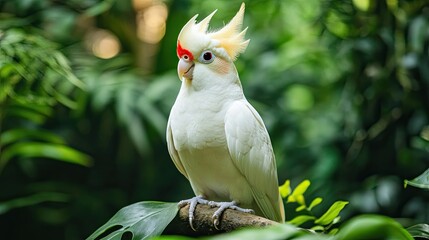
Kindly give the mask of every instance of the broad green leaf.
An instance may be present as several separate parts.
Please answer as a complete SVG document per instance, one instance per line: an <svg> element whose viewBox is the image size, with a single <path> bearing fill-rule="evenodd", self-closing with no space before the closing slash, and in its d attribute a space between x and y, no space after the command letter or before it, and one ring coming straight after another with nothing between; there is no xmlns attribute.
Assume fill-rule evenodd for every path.
<svg viewBox="0 0 429 240"><path fill-rule="evenodd" d="M404 187L408 187L406 186L409 185L419 188L425 189L429 189L429 169L426 170L426 171L419 176L415 178L412 180L404 180Z"/></svg>
<svg viewBox="0 0 429 240"><path fill-rule="evenodd" d="M417 238L417 237L420 238L429 239L429 224L418 224L407 228L406 230L410 233L412 237Z"/></svg>
<svg viewBox="0 0 429 240"><path fill-rule="evenodd" d="M332 240L332 238L322 234L320 234L316 232L311 232L307 230L310 234L300 236L291 238L291 240ZM302 229L303 231L306 229Z"/></svg>
<svg viewBox="0 0 429 240"><path fill-rule="evenodd" d="M289 221L287 222L290 224L297 226L299 226L306 222L316 219L314 216L304 215L300 215L296 217Z"/></svg>
<svg viewBox="0 0 429 240"><path fill-rule="evenodd" d="M315 221L316 224L325 225L327 225L333 222L335 218L339 215L340 211L349 203L346 201L337 201L319 218Z"/></svg>
<svg viewBox="0 0 429 240"><path fill-rule="evenodd" d="M160 235L168 224L174 219L179 209L176 203L170 203L150 201L139 202L120 209L108 222L95 231L92 235L87 238L87 240L104 239L104 240L113 239L120 240L124 234L132 237L133 240L138 240L147 239L151 237Z"/></svg>
<svg viewBox="0 0 429 240"><path fill-rule="evenodd" d="M266 240L289 239L294 239L299 236L304 236L308 234L308 233L288 224L279 224L263 228L252 228L239 230L228 233L223 234L215 235L211 237L203 238L206 240L241 240L260 239ZM317 238L320 239L325 239L323 238Z"/></svg>
<svg viewBox="0 0 429 240"><path fill-rule="evenodd" d="M250 228L238 230L228 233L221 234L203 238L194 238L182 236L160 236L150 239L153 240L190 240L194 239L213 240L251 240L255 239L272 240L284 239L303 240L325 240L332 239L320 234L316 234L305 229L297 228L287 224L279 224L277 225L269 226L265 228Z"/></svg>
<svg viewBox="0 0 429 240"><path fill-rule="evenodd" d="M182 236L166 235L164 236L157 236L149 239L152 240L193 240L197 238L194 238L190 237Z"/></svg>
<svg viewBox="0 0 429 240"><path fill-rule="evenodd" d="M319 197L318 197L314 199L309 206L308 209L309 210L311 211L312 209L313 208L318 205L323 201L323 199Z"/></svg>
<svg viewBox="0 0 429 240"><path fill-rule="evenodd" d="M374 239L384 239L407 240L413 240L413 238L399 223L392 219L388 217L377 215L361 215L350 220L341 228L336 236L336 239L347 240Z"/></svg>
<svg viewBox="0 0 429 240"><path fill-rule="evenodd" d="M10 146L7 148L2 150L0 157L0 172L8 161L15 157L34 158L40 157L45 158L77 164L84 166L90 166L92 162L91 158L87 155L80 152L67 146L63 145L47 143L31 142L20 142Z"/></svg>
<svg viewBox="0 0 429 240"><path fill-rule="evenodd" d="M286 180L284 184L279 187L279 191L283 199L284 198L286 197L291 193L290 180Z"/></svg>
<svg viewBox="0 0 429 240"><path fill-rule="evenodd" d="M61 193L51 192L41 192L32 195L23 197L17 198L3 202L0 202L0 214L3 214L13 209L18 208L31 206L44 202L66 202L69 200L69 196L65 194Z"/></svg>

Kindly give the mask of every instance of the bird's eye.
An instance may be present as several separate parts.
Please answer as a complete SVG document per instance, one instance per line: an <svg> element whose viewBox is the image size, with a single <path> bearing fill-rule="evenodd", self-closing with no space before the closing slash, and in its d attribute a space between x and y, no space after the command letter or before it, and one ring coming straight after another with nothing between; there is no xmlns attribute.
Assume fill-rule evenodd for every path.
<svg viewBox="0 0 429 240"><path fill-rule="evenodd" d="M210 51L204 51L199 58L199 60L200 62L208 64L209 63L213 62L214 58L215 60L215 55Z"/></svg>
<svg viewBox="0 0 429 240"><path fill-rule="evenodd" d="M189 60L189 56L187 55L183 55L182 59L183 58L185 60Z"/></svg>
<svg viewBox="0 0 429 240"><path fill-rule="evenodd" d="M212 53L210 52L205 52L203 55L203 59L207 61L210 61L212 58Z"/></svg>

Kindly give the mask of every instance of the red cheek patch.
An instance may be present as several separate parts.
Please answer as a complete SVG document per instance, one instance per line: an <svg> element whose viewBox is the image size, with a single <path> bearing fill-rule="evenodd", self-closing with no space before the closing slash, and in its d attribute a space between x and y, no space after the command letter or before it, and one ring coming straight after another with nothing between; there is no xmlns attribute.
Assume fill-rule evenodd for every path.
<svg viewBox="0 0 429 240"><path fill-rule="evenodd" d="M182 48L182 46L181 46L179 41L178 40L177 49L177 55L180 59L181 58L185 55L187 55L189 57L189 61L193 61L194 58L192 54L189 50Z"/></svg>

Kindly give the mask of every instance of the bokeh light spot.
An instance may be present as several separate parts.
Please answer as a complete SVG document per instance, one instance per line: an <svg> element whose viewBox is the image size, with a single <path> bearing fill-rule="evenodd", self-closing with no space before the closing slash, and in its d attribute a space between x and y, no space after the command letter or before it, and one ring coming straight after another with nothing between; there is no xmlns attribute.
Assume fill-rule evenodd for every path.
<svg viewBox="0 0 429 240"><path fill-rule="evenodd" d="M111 58L117 55L120 51L121 46L117 37L109 31L100 29L98 29L89 33L86 40L86 45L89 50L91 50L94 55L100 58L107 59Z"/></svg>
<svg viewBox="0 0 429 240"><path fill-rule="evenodd" d="M292 110L293 111L302 111L309 110L314 104L314 99L313 95L311 91L307 86L299 84L294 84L287 89L285 93L285 103L288 109Z"/></svg>

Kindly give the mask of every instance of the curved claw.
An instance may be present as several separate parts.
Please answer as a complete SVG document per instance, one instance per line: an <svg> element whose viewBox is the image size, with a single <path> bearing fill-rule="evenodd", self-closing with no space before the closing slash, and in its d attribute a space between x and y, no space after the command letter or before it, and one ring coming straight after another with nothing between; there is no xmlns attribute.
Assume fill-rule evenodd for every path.
<svg viewBox="0 0 429 240"><path fill-rule="evenodd" d="M220 220L219 220L221 216L226 209L231 209L246 213L253 213L255 212L251 209L245 209L237 206L237 202L234 201L230 202L219 202L209 201L203 198L203 196L197 196L187 200L183 200L178 203L179 207L182 207L188 204L189 204L189 223L191 228L195 231L197 231L196 230L193 225L194 214L197 204L203 204L207 205L211 207L218 207L218 208L214 213L212 217L215 229L220 230L219 225L220 227Z"/></svg>
<svg viewBox="0 0 429 240"><path fill-rule="evenodd" d="M197 231L196 230L193 225L193 217L190 216L189 218L189 222L190 226L193 231Z"/></svg>
<svg viewBox="0 0 429 240"><path fill-rule="evenodd" d="M214 218L213 223L213 224L216 230L220 230L220 228L218 226L220 225L219 218L218 217L214 217L213 215L213 220Z"/></svg>
<svg viewBox="0 0 429 240"><path fill-rule="evenodd" d="M215 229L220 230L218 226L220 225L220 223L219 219L223 213L226 209L231 209L236 210L242 212L249 213L253 213L255 212L251 209L247 209L241 208L237 206L237 202L234 201L230 202L216 202L210 201L208 204L209 206L214 207L219 207L212 216L213 222Z"/></svg>
<svg viewBox="0 0 429 240"><path fill-rule="evenodd" d="M189 204L189 213L188 211L189 219L189 223L192 230L196 231L196 230L193 225L194 214L197 204L207 204L208 206L209 201L206 200L202 197L204 196L197 196L190 199L180 201L178 204L179 207L182 207L188 204Z"/></svg>

